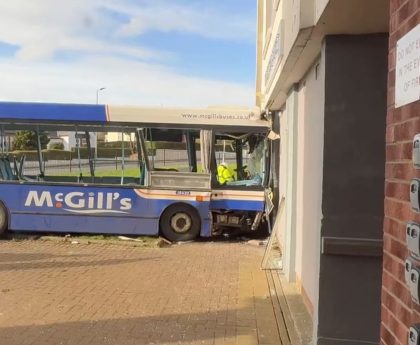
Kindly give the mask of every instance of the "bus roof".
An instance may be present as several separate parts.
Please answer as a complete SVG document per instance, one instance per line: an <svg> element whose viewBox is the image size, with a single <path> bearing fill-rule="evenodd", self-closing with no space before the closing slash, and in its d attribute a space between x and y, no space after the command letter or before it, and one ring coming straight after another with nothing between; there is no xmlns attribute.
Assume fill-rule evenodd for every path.
<svg viewBox="0 0 420 345"><path fill-rule="evenodd" d="M270 128L270 121L260 119L260 112L258 108L209 107L200 109L152 107L136 107L103 105L81 104L41 103L11 102L0 102L0 123L7 124L26 122L45 124L55 124L102 125L127 125L131 127L138 126L162 127L166 126L175 128L228 127L232 126L243 128L251 127L256 128Z"/></svg>

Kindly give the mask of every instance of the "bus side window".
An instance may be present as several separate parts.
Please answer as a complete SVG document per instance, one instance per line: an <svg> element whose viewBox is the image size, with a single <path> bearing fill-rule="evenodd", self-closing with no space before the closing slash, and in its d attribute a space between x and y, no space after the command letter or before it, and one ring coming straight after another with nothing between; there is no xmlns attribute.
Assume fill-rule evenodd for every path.
<svg viewBox="0 0 420 345"><path fill-rule="evenodd" d="M175 132L172 136L168 136L168 139L173 141L155 141L153 135L156 135L156 128L151 131L149 130L146 138L146 142L148 149L148 158L151 165L151 169L157 171L186 172L193 172L202 173L203 169L201 159L200 148L199 131L194 131L190 130L184 131L182 136L174 135L181 131L177 130L168 130L168 134L172 131ZM156 138L165 139L165 137L160 135Z"/></svg>

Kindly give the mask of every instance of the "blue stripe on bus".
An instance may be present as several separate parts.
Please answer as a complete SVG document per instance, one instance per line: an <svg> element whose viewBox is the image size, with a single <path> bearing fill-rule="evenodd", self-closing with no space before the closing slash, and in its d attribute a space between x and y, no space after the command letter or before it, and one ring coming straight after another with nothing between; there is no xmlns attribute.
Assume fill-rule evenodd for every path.
<svg viewBox="0 0 420 345"><path fill-rule="evenodd" d="M93 105L47 103L34 103L0 102L0 119L14 119L37 120L68 121L88 121L107 122L105 105Z"/></svg>
<svg viewBox="0 0 420 345"><path fill-rule="evenodd" d="M223 209L227 210L246 211L264 211L264 201L241 200L228 200L212 200L210 203L210 210L219 210Z"/></svg>

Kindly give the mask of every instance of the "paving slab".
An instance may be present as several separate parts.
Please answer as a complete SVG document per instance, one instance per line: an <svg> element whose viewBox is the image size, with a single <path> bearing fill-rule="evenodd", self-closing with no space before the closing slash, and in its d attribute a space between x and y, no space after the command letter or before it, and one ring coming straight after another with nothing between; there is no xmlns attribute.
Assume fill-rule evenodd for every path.
<svg viewBox="0 0 420 345"><path fill-rule="evenodd" d="M74 244L56 241L0 241L0 345L71 345L184 344L281 344L280 336L266 274L259 269L264 249L238 242L200 242L162 248L147 248L100 244Z"/></svg>

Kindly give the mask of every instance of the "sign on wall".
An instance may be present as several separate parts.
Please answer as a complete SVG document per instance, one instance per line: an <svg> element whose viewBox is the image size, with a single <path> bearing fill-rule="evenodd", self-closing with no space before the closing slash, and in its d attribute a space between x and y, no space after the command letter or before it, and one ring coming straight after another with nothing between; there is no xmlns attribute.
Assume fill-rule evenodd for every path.
<svg viewBox="0 0 420 345"><path fill-rule="evenodd" d="M420 100L420 23L397 42L396 57L395 100L395 107L397 108L416 101Z"/></svg>

